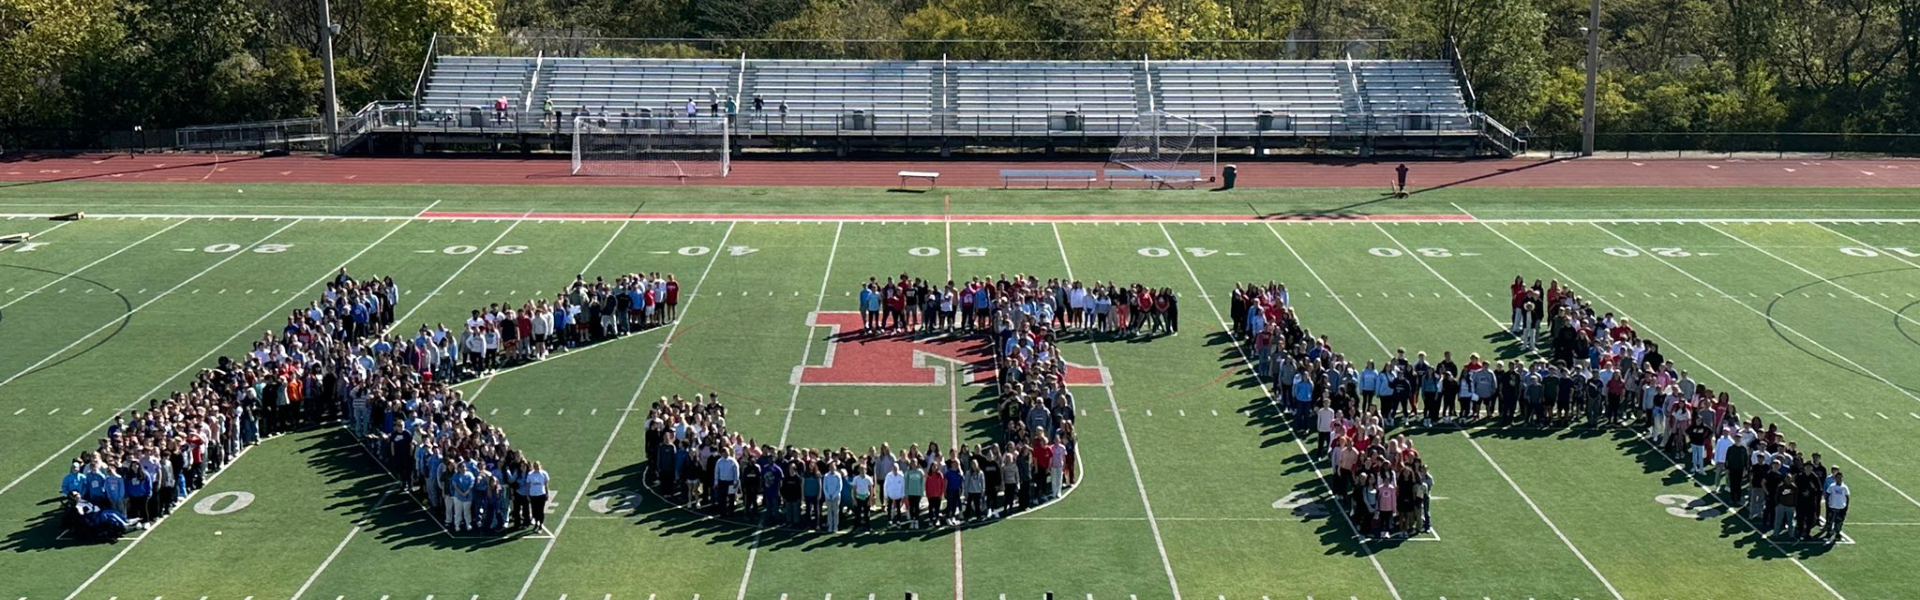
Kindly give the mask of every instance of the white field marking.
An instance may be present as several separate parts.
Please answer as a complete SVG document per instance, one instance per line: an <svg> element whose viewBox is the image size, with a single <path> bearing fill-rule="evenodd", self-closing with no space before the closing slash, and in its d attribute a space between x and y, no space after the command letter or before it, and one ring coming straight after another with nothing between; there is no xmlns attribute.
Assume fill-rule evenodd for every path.
<svg viewBox="0 0 1920 600"><path fill-rule="evenodd" d="M1802 562L1769 536L1760 528L1746 518L1743 511L1724 502L1710 487L1703 484L1684 468L1644 436L1635 430L1635 437L1652 450L1670 465L1669 470L1680 474L1698 489L1724 506L1728 507L1735 516L1752 531L1758 532L1767 543L1797 566L1809 577L1837 599L1844 600L1844 597Z"/></svg>
<svg viewBox="0 0 1920 600"><path fill-rule="evenodd" d="M950 364L948 381L950 405L950 448L958 448L959 411L957 389L961 375L957 364ZM953 534L954 572L954 600L964 600L964 566L962 532L957 528ZM948 279L952 280L950 271Z"/></svg>
<svg viewBox="0 0 1920 600"><path fill-rule="evenodd" d="M1618 600L1624 598L1604 575L1597 568L1517 484L1491 456L1469 435L1461 432L1483 457L1563 543L1608 590ZM1486 311L1450 281L1427 264L1383 227L1377 228L1406 253L1415 256L1422 266L1451 288L1464 300L1478 309L1498 326L1502 323ZM1392 355L1392 350L1381 341L1351 307L1342 300L1335 299L1342 307L1369 336L1385 354ZM1275 230L1274 234L1321 285L1331 293L1332 289L1310 264Z"/></svg>
<svg viewBox="0 0 1920 600"><path fill-rule="evenodd" d="M1861 300L1865 301L1895 316L1910 323L1920 325L1920 321L1888 307L1869 297L1853 290L1843 285L1833 278L1821 275L1807 269L1802 266L1711 224L1705 226L1768 256L1780 262L1818 279Z"/></svg>
<svg viewBox="0 0 1920 600"><path fill-rule="evenodd" d="M636 214L622 217L529 215L510 220L550 222L601 222L624 221L663 223L814 223L834 222L890 224L899 223L936 223L948 218L942 215L876 217L857 215L790 215L779 217L744 217L722 214L713 214L691 217ZM423 212L415 216L373 215L123 213L88 215L95 219L192 219L211 220L256 219L337 222L377 220L385 222L418 220L477 223L482 222L501 223L501 218L478 219L452 215L427 215ZM1742 217L1720 217L1478 218L1468 222L1453 213L1421 216L1401 216L1386 222L1416 224L1451 224L1472 222L1502 224L1668 223L1673 224L1706 223L1753 223L1758 219ZM1196 224L1252 224L1246 217L1202 215L1117 215L1096 221L1080 219L1046 220L1039 217L958 215L950 218L955 222L962 223L1035 225L1061 223L1072 225L1189 223ZM1767 222L1800 223L1919 224L1920 217L1814 217L1810 218L1767 218ZM1920 212L1920 209L1856 208L1796 208L1778 210L1796 213L1825 212L1860 213L1886 212L1895 213ZM1765 212L1773 209L1743 209L1688 208L1671 210L1681 212ZM0 218L49 218L56 213L0 213ZM1318 221L1278 221L1282 224L1297 226L1319 226ZM1581 212L1595 209L1544 209L1530 209L1536 212ZM1663 209L1634 209L1639 212L1655 212Z"/></svg>
<svg viewBox="0 0 1920 600"><path fill-rule="evenodd" d="M173 380L178 378L241 336L249 332L260 323L270 317L279 314L282 309L307 291L331 279L335 273L391 237L412 221L401 221L401 223L336 267L329 270L318 279L287 298L279 305L271 309L171 375L163 379L151 389L135 398L127 405L117 410L114 414L122 413L143 402ZM65 454L94 431L107 426L113 420L110 414L106 419L3 487L0 487L0 494L4 494L18 485L34 473Z"/></svg>
<svg viewBox="0 0 1920 600"><path fill-rule="evenodd" d="M663 345L644 374L626 406L592 464L582 477L579 489L569 502L567 509L542 550L523 585L516 596L516 600L523 600L538 576L552 550L580 504L581 499L586 496L594 475L600 467L637 402L650 378L668 349ZM685 308L689 310L721 253L713 252L706 267L691 291ZM667 334L666 338L670 340L684 322L683 318L674 321ZM733 225L728 226L717 246L724 246L734 229Z"/></svg>
<svg viewBox="0 0 1920 600"><path fill-rule="evenodd" d="M96 410L92 406L81 412L82 416L89 415ZM1882 418L1886 418L1884 414L1881 414Z"/></svg>
<svg viewBox="0 0 1920 600"><path fill-rule="evenodd" d="M1848 526L1920 526L1920 522L1868 522L1858 523L1849 521L1843 525Z"/></svg>
<svg viewBox="0 0 1920 600"><path fill-rule="evenodd" d="M481 257L494 253L485 251L475 251L469 259L441 284L432 291L414 303L413 307L393 321L395 330L399 330L412 315L428 303ZM483 248L493 248L519 225L524 221L516 220L503 230Z"/></svg>
<svg viewBox="0 0 1920 600"><path fill-rule="evenodd" d="M625 341L645 336L649 337L656 332L665 331L663 327L654 327L623 336L599 342L586 346L567 350L560 354L552 355L542 360L522 363L466 379L452 385L456 389L472 384L491 379L518 370L548 363L594 350L618 344Z"/></svg>
<svg viewBox="0 0 1920 600"><path fill-rule="evenodd" d="M1746 396L1752 398L1766 410L1780 416L1781 420L1793 426L1856 467L1916 506L1920 506L1920 502L1853 458L1848 454L1767 402L1762 398L1721 373L1646 325L1644 320L1633 318L1620 307L1609 302L1602 296L1593 296L1612 308L1614 312L1641 324L1639 328L1702 367ZM1570 277L1566 273L1490 225L1482 225L1576 287L1588 288Z"/></svg>
<svg viewBox="0 0 1920 600"><path fill-rule="evenodd" d="M1837 352L1780 320L1741 301L1735 300L1737 304L1785 330L1805 340L1813 345L1856 368L1867 375L1915 401L1920 403L1920 396L1899 385L1894 383L1848 357ZM1707 288L1724 295L1720 289L1656 254L1649 252L1614 232L1596 224L1594 226L1602 231L1631 246L1642 253L1651 257L1684 276ZM1816 277L1820 276L1804 269L1799 269ZM1779 258L1784 263L1798 268L1798 266ZM1758 246L1747 245L1758 250ZM1878 302L1867 300L1878 306ZM1737 241L1746 242L1737 238L1732 238ZM1759 251L1774 256L1764 250ZM1713 228L1718 232L1718 228ZM1899 313L1887 309L1891 312ZM1729 233L1728 237L1732 237Z"/></svg>
<svg viewBox="0 0 1920 600"><path fill-rule="evenodd" d="M813 313L818 313L823 309L827 288L831 281L831 275L845 223L836 224L834 237L823 273L820 289ZM745 600L748 587L754 566L757 559L758 545L765 527L757 528L750 543L749 552L743 570L743 574L737 593L736 600ZM798 395L802 386L796 380L790 393L789 402L776 447L784 447L789 436L792 420L797 408ZM811 352L815 330L810 325L804 337L805 343L801 365L810 364Z"/></svg>
<svg viewBox="0 0 1920 600"><path fill-rule="evenodd" d="M1461 435L1474 447L1529 506L1550 528L1597 578L1617 600L1624 600L1624 598L1605 577L1543 512L1537 505L1498 464L1471 435L1462 431Z"/></svg>
<svg viewBox="0 0 1920 600"><path fill-rule="evenodd" d="M10 383L30 373L69 350L125 318L129 317L219 267L244 254L296 224L298 222L291 222L275 230L264 237L220 259L192 276L129 310L123 315L119 315L109 319L93 330L81 336L76 337L73 341L15 374L0 381L0 387Z"/></svg>
<svg viewBox="0 0 1920 600"><path fill-rule="evenodd" d="M143 541L149 538L153 530L166 521L169 515L153 521L141 535L131 538L125 546L67 596L64 600L73 600L83 592ZM207 476L202 487L194 490L181 498L182 506L200 492L212 488L212 484L219 476L232 471L232 468L224 468ZM242 448L240 452L235 454L229 462L229 466L258 445Z"/></svg>
<svg viewBox="0 0 1920 600"><path fill-rule="evenodd" d="M1115 422L1151 531L1172 592L1173 600L1182 600L1182 595L1154 512L1130 442L1112 385L1103 386L1115 416ZM1075 279L1066 247L1057 224L1051 227L1061 254L1064 269L1069 280ZM1098 344L1089 338L1088 345L1094 356L1096 369L1106 371ZM1163 233L1167 230L1161 225Z"/></svg>
<svg viewBox="0 0 1920 600"><path fill-rule="evenodd" d="M623 221L603 245L578 272L583 274L589 272L611 245L633 221Z"/></svg>
<svg viewBox="0 0 1920 600"><path fill-rule="evenodd" d="M39 293L53 285L71 278L105 261L121 254L177 227L188 221L182 220L172 224L115 251L91 262L74 271L65 274L41 286L25 292L20 296L0 305L0 311L7 308L31 295ZM60 226L56 226L40 233L41 235ZM62 226L73 221L63 221Z"/></svg>

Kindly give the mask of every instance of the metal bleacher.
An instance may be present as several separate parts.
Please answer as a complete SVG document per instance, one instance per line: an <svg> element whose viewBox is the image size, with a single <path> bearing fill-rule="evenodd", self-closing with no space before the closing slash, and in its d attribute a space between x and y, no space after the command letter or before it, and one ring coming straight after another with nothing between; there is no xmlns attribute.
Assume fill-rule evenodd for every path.
<svg viewBox="0 0 1920 600"><path fill-rule="evenodd" d="M421 107L439 110L452 110L464 107L492 107L497 99L504 97L517 106L522 100L534 72L536 59L532 57L492 57L440 56L435 60L432 78L427 82L419 102Z"/></svg>
<svg viewBox="0 0 1920 600"><path fill-rule="evenodd" d="M1129 123L1147 108L1140 105L1135 70L1142 68L1139 63L1099 61L958 61L949 63L952 80L950 92L954 124L961 129L984 129L1016 133L1051 130L1051 116L1073 111L1086 120L1090 129L1105 123Z"/></svg>
<svg viewBox="0 0 1920 600"><path fill-rule="evenodd" d="M763 120L771 121L770 128L780 129L776 108L784 101L790 114L789 128L803 126L818 127L821 120L831 121L858 111L872 118L876 128L899 128L910 120L915 128L924 128L938 109L935 99L940 64L936 61L851 61L761 60L750 62L745 79L746 89L741 102L743 111L752 105L752 99L757 96L765 102Z"/></svg>
<svg viewBox="0 0 1920 600"><path fill-rule="evenodd" d="M1374 129L1403 130L1440 130L1469 128L1468 110L1460 86L1454 75L1451 64L1442 60L1367 60L1353 63L1358 82L1359 99Z"/></svg>
<svg viewBox="0 0 1920 600"><path fill-rule="evenodd" d="M1321 132L1339 125L1344 110L1342 92L1338 79L1340 71L1339 63L1331 61L1177 61L1154 63L1155 87L1162 111L1181 115L1228 131L1253 129L1256 115L1269 111L1283 122L1276 129Z"/></svg>
<svg viewBox="0 0 1920 600"><path fill-rule="evenodd" d="M645 108L675 114L683 112L687 101L692 100L701 114L709 114L716 95L721 103L735 94L739 64L738 60L611 58L546 58L542 82L533 90L531 106L542 108L549 99L557 110L608 113Z"/></svg>
<svg viewBox="0 0 1920 600"><path fill-rule="evenodd" d="M1275 148L1311 145L1352 148L1388 143L1407 148L1456 143L1483 134L1490 119L1473 112L1454 64L1446 60L1022 61L712 59L438 56L434 61L415 106L429 111L488 106L503 96L521 116L487 122L490 131L504 123L515 130L552 131L566 126L541 114L548 101L561 113L613 114L644 109L678 116L691 99L703 116L730 98L738 100L736 128L745 144L808 146L827 138L868 137L868 144L1024 145L1013 140L1044 138L1049 149L1058 141L1092 147L1133 130L1140 115L1158 111L1214 126L1222 144ZM446 118L433 122L440 127L469 127ZM752 109L756 96L765 103L761 112Z"/></svg>

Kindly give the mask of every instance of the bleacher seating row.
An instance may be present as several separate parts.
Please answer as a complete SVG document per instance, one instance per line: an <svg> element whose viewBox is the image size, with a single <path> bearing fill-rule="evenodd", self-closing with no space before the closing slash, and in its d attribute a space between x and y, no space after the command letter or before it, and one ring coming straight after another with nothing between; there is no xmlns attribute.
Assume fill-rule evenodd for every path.
<svg viewBox="0 0 1920 600"><path fill-rule="evenodd" d="M503 97L514 111L538 112L549 103L560 111L611 114L623 111L682 114L689 102L704 116L733 98L750 123L793 123L835 123L857 111L874 127L951 127L1015 132L1058 130L1069 112L1091 128L1101 123L1120 128L1131 116L1156 110L1181 115L1229 132L1251 130L1270 120L1264 129L1307 131L1364 128L1370 130L1470 128L1463 92L1448 61L1432 60L1300 61L843 61L440 56L418 102L425 108L440 110L491 105ZM764 101L764 113L751 112L755 97Z"/></svg>

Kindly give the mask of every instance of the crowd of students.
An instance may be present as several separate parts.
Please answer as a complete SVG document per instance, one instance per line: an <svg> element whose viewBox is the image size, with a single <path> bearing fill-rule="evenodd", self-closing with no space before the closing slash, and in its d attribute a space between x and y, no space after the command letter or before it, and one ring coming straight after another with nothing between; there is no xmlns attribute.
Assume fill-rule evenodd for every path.
<svg viewBox="0 0 1920 600"><path fill-rule="evenodd" d="M485 422L452 383L509 365L546 359L549 353L639 332L676 319L679 287L673 276L655 273L588 280L582 275L549 298L523 302L518 310L500 302L471 312L462 335L454 336L443 323L436 331L423 325L413 339L385 339L375 342L376 355L393 357L375 366L386 368L385 386L353 398L349 429L362 437L375 456L401 479L404 491L419 491L433 514L451 531L501 532L524 528L544 528L552 478L540 462L530 460L510 443L504 431Z"/></svg>
<svg viewBox="0 0 1920 600"><path fill-rule="evenodd" d="M1755 414L1744 418L1728 393L1698 382L1662 355L1657 344L1640 338L1626 318L1595 310L1591 303L1557 282L1527 284L1517 276L1509 288L1515 310L1512 331L1533 349L1543 322L1547 332L1543 381L1560 380L1554 397L1574 396L1571 401L1555 400L1555 411L1568 419L1583 405L1588 420L1596 425L1630 424L1659 449L1715 489L1723 501L1776 539L1834 542L1840 539L1852 496L1840 468L1825 465L1819 453L1805 453L1781 433L1778 426Z"/></svg>
<svg viewBox="0 0 1920 600"><path fill-rule="evenodd" d="M1021 298L1009 298L1002 289L1010 281L1004 274L997 280L976 277L962 284L950 279L943 285L903 273L897 277L871 278L861 287L857 304L863 318L863 331L938 333L957 331L988 331L997 324L996 310L1008 303L1025 317L1035 318L1057 328L1109 333L1130 336L1144 331L1150 334L1174 334L1178 332L1178 298L1170 288L1153 288L1137 283L1123 286L1112 282L1087 284L1060 278L1050 279L1042 286L1033 277L1015 276L1014 282L1026 287Z"/></svg>
<svg viewBox="0 0 1920 600"><path fill-rule="evenodd" d="M886 443L864 451L768 445L727 428L727 410L716 394L663 398L649 408L646 438L647 481L656 491L693 509L731 515L740 512L769 524L837 532L844 521L855 531L870 530L876 513L896 528L946 527L1002 517L1060 497L1078 480L1074 398L1065 385L1067 366L1057 349L1058 335L1071 327L1124 332L1133 327L1170 332L1172 310L1155 310L1162 318L1135 321L1110 315L1104 326L1086 305L1073 306L1083 286L1057 279L1043 283L1030 276L1003 277L940 288L902 274L901 278L866 283L858 301L869 325L859 335L888 336L959 333L986 336L981 341L995 368L1000 442L945 448L936 440L897 449ZM905 310L931 300L934 310ZM1103 285L1097 288L1149 290Z"/></svg>
<svg viewBox="0 0 1920 600"><path fill-rule="evenodd" d="M264 333L247 354L234 358L221 356L214 367L200 370L184 390L150 400L146 407L115 416L97 446L76 456L61 484L70 515L112 513L132 527L142 527L170 513L186 497L232 461L247 445L343 414L343 399L361 389L381 358L366 340L391 326L399 293L391 278L354 279L343 271L327 284L320 298L301 309L291 311L280 331Z"/></svg>
<svg viewBox="0 0 1920 600"><path fill-rule="evenodd" d="M1374 538L1406 537L1431 530L1430 501L1434 480L1419 452L1406 435L1388 436L1396 410L1389 401L1376 410L1373 404L1375 395L1345 356L1335 351L1326 336L1315 337L1299 323L1284 283L1236 285L1230 294L1234 336L1250 350L1249 359L1256 373L1272 383L1271 396L1294 418L1298 428L1315 432L1316 450L1324 455L1332 471L1327 481L1338 507L1343 510L1359 534ZM1411 389L1403 377L1395 395ZM1370 362L1367 373L1377 374Z"/></svg>

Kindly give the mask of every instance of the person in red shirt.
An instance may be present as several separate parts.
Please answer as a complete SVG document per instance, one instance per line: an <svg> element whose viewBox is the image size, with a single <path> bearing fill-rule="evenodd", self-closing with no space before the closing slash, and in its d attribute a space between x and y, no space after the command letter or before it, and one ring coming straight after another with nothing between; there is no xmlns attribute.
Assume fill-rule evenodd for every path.
<svg viewBox="0 0 1920 600"><path fill-rule="evenodd" d="M677 318L677 311L678 297L680 286L671 273L667 275L665 306L666 306L666 318L670 321Z"/></svg>

